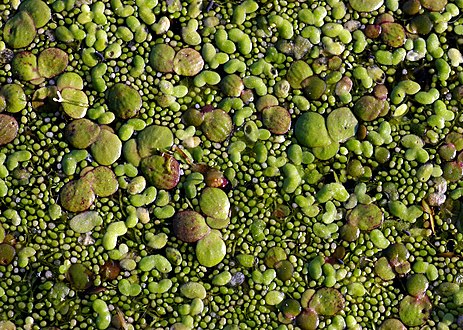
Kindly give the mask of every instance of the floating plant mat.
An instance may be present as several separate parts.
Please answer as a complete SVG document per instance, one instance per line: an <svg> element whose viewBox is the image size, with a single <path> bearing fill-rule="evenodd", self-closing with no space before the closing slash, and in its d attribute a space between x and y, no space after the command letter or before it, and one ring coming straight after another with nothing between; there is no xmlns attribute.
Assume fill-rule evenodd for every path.
<svg viewBox="0 0 463 330"><path fill-rule="evenodd" d="M303 330L322 329L463 329L463 54L463 0L113 0L109 1L19 0L0 3L0 329L221 329L228 330L251 329Z"/></svg>

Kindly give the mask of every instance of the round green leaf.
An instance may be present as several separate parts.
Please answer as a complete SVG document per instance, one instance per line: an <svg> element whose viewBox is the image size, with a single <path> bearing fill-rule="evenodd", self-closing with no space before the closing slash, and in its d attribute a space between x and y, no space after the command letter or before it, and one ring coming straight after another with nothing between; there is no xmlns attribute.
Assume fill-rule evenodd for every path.
<svg viewBox="0 0 463 330"><path fill-rule="evenodd" d="M137 138L138 152L141 158L147 157L159 151L164 151L172 146L173 142L173 134L171 130L167 127L160 126L156 125L152 125L147 127L142 131L138 134Z"/></svg>
<svg viewBox="0 0 463 330"><path fill-rule="evenodd" d="M117 135L111 132L106 129L102 129L97 139L91 146L91 153L95 160L101 165L105 165L107 166L113 164L120 157L122 149L122 143Z"/></svg>
<svg viewBox="0 0 463 330"><path fill-rule="evenodd" d="M99 166L94 169L86 173L82 178L82 180L86 181L92 188L94 192L97 196L103 197L107 197L113 195L118 189L119 184L115 175L111 168L104 166Z"/></svg>
<svg viewBox="0 0 463 330"><path fill-rule="evenodd" d="M141 169L146 179L154 186L159 189L165 189L167 190L172 189L178 184L180 177L180 166L177 160L173 157L169 155L165 154L163 156L155 155L145 158L141 160Z"/></svg>
<svg viewBox="0 0 463 330"><path fill-rule="evenodd" d="M111 87L108 91L107 96L108 106L109 110L115 113L115 115L122 119L126 119L134 117L137 115L142 105L142 100L140 95L137 90L125 84L121 83L117 83Z"/></svg>
<svg viewBox="0 0 463 330"><path fill-rule="evenodd" d="M399 311L399 315L401 320L405 325L414 327L422 325L429 318L432 308L432 304L427 296L416 297L410 296L406 296L400 303Z"/></svg>
<svg viewBox="0 0 463 330"><path fill-rule="evenodd" d="M70 220L69 224L72 230L78 233L86 233L91 231L94 227L99 226L103 223L102 217L95 211L86 211L75 216Z"/></svg>
<svg viewBox="0 0 463 330"><path fill-rule="evenodd" d="M358 121L357 120L349 108L344 107L333 110L328 116L326 123L327 129L330 136L333 140L341 143L354 136L356 133L358 125Z"/></svg>
<svg viewBox="0 0 463 330"><path fill-rule="evenodd" d="M345 304L345 300L343 296L337 289L331 288L322 288L316 291L309 303L309 307L315 310L318 314L326 316L332 316L338 313L344 309Z"/></svg>
<svg viewBox="0 0 463 330"><path fill-rule="evenodd" d="M95 199L95 195L92 188L86 181L82 180L75 180L67 183L61 188L60 195L60 199L62 207L67 210L73 212L79 212L87 210L93 203Z"/></svg>
<svg viewBox="0 0 463 330"><path fill-rule="evenodd" d="M369 12L377 10L383 5L384 1L385 0L349 0L349 3L352 8L356 11L361 12Z"/></svg>
<svg viewBox="0 0 463 330"><path fill-rule="evenodd" d="M38 58L38 69L39 73L42 77L49 78L56 76L65 70L68 64L68 57L67 53L62 50L58 48L47 48L41 52Z"/></svg>
<svg viewBox="0 0 463 330"><path fill-rule="evenodd" d="M220 109L216 109L211 111L204 114L204 120L201 126L202 130L208 139L214 142L222 142L228 138L232 131L233 125L231 117L224 111Z"/></svg>
<svg viewBox="0 0 463 330"><path fill-rule="evenodd" d="M321 147L329 145L331 142L325 123L325 120L322 115L312 112L306 112L297 119L295 126L295 135L299 143L307 147Z"/></svg>
<svg viewBox="0 0 463 330"><path fill-rule="evenodd" d="M94 142L96 141L100 133L100 126L97 124L85 118L84 118L74 120L67 124L64 131L64 135L67 141L75 148L80 149L84 149L90 146Z"/></svg>
<svg viewBox="0 0 463 330"><path fill-rule="evenodd" d="M227 219L229 215L230 207L230 203L227 195L222 189L209 187L202 191L199 202L201 210L207 216L219 219Z"/></svg>
<svg viewBox="0 0 463 330"><path fill-rule="evenodd" d="M14 117L4 114L0 114L0 146L3 145L7 144L11 142L16 138L18 131L19 128L18 123Z"/></svg>
<svg viewBox="0 0 463 330"><path fill-rule="evenodd" d="M35 27L38 28L45 26L51 18L51 11L47 4L41 0L24 0L19 7L19 11L27 12L32 18L35 24Z"/></svg>
<svg viewBox="0 0 463 330"><path fill-rule="evenodd" d="M203 216L195 211L188 210L184 211L177 212L174 216L172 220L173 227L173 231L176 237L185 242L189 243L193 243L201 239L209 233L210 229L207 225Z"/></svg>
<svg viewBox="0 0 463 330"><path fill-rule="evenodd" d="M36 35L36 27L32 18L26 11L20 11L9 19L4 26L3 33L3 39L10 47L15 48L22 48L26 47L31 44L34 39Z"/></svg>
<svg viewBox="0 0 463 330"><path fill-rule="evenodd" d="M211 267L215 266L221 262L224 258L226 254L226 246L219 231L215 230L211 230L209 234L200 240L198 242L196 246L196 255L198 260L200 264L206 267Z"/></svg>

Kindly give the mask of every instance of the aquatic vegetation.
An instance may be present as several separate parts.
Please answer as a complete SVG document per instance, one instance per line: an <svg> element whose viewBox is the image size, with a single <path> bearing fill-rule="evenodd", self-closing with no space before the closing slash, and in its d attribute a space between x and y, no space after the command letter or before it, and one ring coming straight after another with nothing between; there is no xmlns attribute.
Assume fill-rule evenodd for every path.
<svg viewBox="0 0 463 330"><path fill-rule="evenodd" d="M462 252L463 244L462 200L463 192L462 45L462 0L239 0L235 1L203 0L110 0L106 1L22 0L0 3L0 329L8 329L442 329L457 329L463 326Z"/></svg>

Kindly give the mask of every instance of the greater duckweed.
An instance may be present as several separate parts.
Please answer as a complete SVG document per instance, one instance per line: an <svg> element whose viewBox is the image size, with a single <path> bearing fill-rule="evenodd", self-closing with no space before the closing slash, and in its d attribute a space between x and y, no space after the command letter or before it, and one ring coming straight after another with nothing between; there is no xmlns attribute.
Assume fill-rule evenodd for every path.
<svg viewBox="0 0 463 330"><path fill-rule="evenodd" d="M347 0L307 1L253 0L223 1L139 0L131 1L17 0L0 3L0 294L0 329L367 329L457 329L463 326L463 291L461 283L463 167L462 86L462 0Z"/></svg>

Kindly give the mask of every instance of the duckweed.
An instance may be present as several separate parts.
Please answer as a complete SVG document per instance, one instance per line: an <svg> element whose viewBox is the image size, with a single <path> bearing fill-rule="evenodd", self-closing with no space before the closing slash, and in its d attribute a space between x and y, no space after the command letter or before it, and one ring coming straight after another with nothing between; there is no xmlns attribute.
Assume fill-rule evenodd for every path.
<svg viewBox="0 0 463 330"><path fill-rule="evenodd" d="M461 286L463 141L461 102L463 93L461 68L462 3L458 0L239 1L121 1L26 0L3 2L0 42L0 329L350 329L461 328L463 297Z"/></svg>

